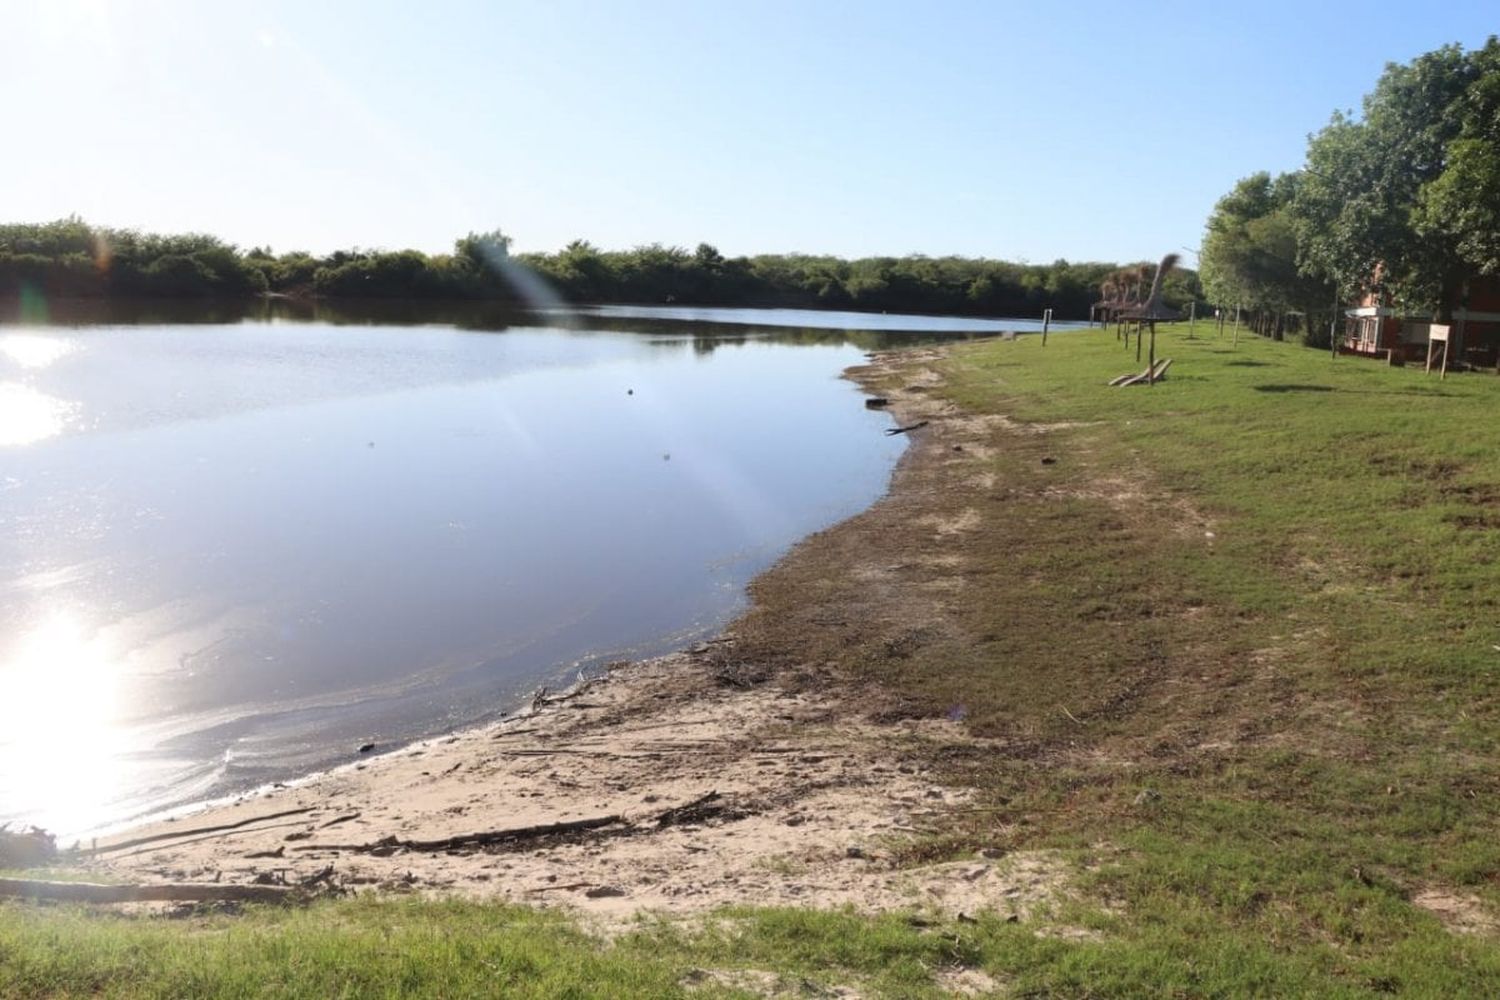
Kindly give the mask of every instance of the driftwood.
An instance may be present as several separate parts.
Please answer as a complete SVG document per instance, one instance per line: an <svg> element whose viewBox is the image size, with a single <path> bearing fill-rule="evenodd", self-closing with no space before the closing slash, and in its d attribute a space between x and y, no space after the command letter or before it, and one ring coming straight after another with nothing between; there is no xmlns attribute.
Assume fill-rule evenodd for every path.
<svg viewBox="0 0 1500 1000"><path fill-rule="evenodd" d="M425 852L436 852L509 843L600 829L625 823L624 817L618 814L607 816L522 827L485 831L432 840L405 840L391 835L376 841L359 844L319 844L299 845L292 849L297 851L332 850L362 853L384 853L402 850Z"/></svg>
<svg viewBox="0 0 1500 1000"><path fill-rule="evenodd" d="M296 887L208 883L128 884L119 885L78 882L58 882L0 878L0 896L91 903L115 903L161 901L190 901L284 902L299 891Z"/></svg>
<svg viewBox="0 0 1500 1000"><path fill-rule="evenodd" d="M620 813L591 818L477 832L433 840L407 840L392 835L373 841L355 844L304 844L291 847L292 851L340 851L386 855L402 851L427 852L431 853L511 844L571 834L595 831L617 826L626 827L631 825ZM698 822L725 813L728 808L718 791L711 791L684 804L666 809L652 816L649 821L659 829L679 824Z"/></svg>
<svg viewBox="0 0 1500 1000"><path fill-rule="evenodd" d="M258 823L314 811L312 806L252 817L232 823L178 830L136 838L78 852L87 855L94 855L108 853L166 840L174 840L186 837L235 830Z"/></svg>
<svg viewBox="0 0 1500 1000"><path fill-rule="evenodd" d="M928 425L929 420L922 420L911 425L888 429L884 432L888 436L892 436L913 431L919 429Z"/></svg>
<svg viewBox="0 0 1500 1000"><path fill-rule="evenodd" d="M697 822L722 812L725 807L722 803L716 804L721 797L717 791L711 791L685 804L664 810L655 817L655 823L659 829L674 825Z"/></svg>

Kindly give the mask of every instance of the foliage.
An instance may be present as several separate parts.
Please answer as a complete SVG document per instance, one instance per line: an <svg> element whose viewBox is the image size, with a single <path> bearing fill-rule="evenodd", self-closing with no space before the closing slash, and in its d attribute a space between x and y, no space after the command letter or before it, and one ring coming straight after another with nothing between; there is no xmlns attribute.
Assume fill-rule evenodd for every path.
<svg viewBox="0 0 1500 1000"><path fill-rule="evenodd" d="M710 244L701 244L693 251L653 244L626 251L603 251L584 241L576 241L557 254L526 254L522 260L550 280L568 300L584 302L601 301L767 307L834 308L870 311L971 315L1035 315L1050 307L1058 317L1086 318L1102 276L1115 269L1114 264L1058 261L1048 265L1030 265L978 258L913 256L848 259L820 255L772 254L727 258ZM1167 286L1167 302L1184 309L1198 291L1193 272L1185 272Z"/></svg>
<svg viewBox="0 0 1500 1000"><path fill-rule="evenodd" d="M1495 235L1500 207L1500 41L1492 36L1482 49L1466 53L1460 45L1445 46L1403 65L1389 64L1364 103L1362 120L1339 112L1309 143L1306 164L1293 205L1303 269L1331 278L1343 291L1386 290L1406 306L1441 309L1468 275L1500 273L1500 242Z"/></svg>
<svg viewBox="0 0 1500 1000"><path fill-rule="evenodd" d="M706 242L690 250L656 243L610 252L578 239L555 253L510 254L510 238L498 229L456 239L452 255L428 255L416 250L342 250L320 257L299 250L279 255L262 246L242 252L207 235L165 236L93 228L73 217L52 224L0 226L0 296L14 295L25 285L61 297L238 295L268 290L290 295L347 298L521 301L530 295L538 275L565 301L820 308L991 316L1034 316L1051 307L1058 319L1087 317L1102 276L1116 269L1115 264L1060 261L1040 266L977 258L912 256L847 259L820 255L780 254L728 257ZM1166 303L1183 310L1199 293L1194 272L1173 273L1167 284Z"/></svg>
<svg viewBox="0 0 1500 1000"><path fill-rule="evenodd" d="M1200 256L1205 293L1216 303L1276 314L1299 312L1310 319L1305 325L1306 332L1323 331L1324 325L1309 318L1333 307L1335 292L1331 284L1309 276L1299 266L1300 249L1293 204L1303 178L1301 174L1284 174L1274 178L1262 171L1239 181L1231 192L1219 200L1208 222Z"/></svg>
<svg viewBox="0 0 1500 1000"><path fill-rule="evenodd" d="M263 269L231 245L204 234L158 235L123 229L93 228L74 217L50 223L0 225L0 296L15 296L28 287L56 297L246 295L266 290L270 284Z"/></svg>

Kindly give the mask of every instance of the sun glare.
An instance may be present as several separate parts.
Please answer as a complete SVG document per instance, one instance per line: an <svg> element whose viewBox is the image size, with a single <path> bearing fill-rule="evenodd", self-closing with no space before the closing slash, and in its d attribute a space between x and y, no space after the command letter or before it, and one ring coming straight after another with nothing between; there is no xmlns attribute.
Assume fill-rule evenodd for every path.
<svg viewBox="0 0 1500 1000"><path fill-rule="evenodd" d="M20 637L0 661L0 688L6 695L0 702L0 799L9 811L18 810L59 832L79 832L98 820L104 806L123 791L124 735L117 722L121 673L106 644L70 614L59 613Z"/></svg>
<svg viewBox="0 0 1500 1000"><path fill-rule="evenodd" d="M22 368L31 369L45 368L73 350L73 345L67 341L52 337L33 334L9 334L0 336L0 355L4 355Z"/></svg>
<svg viewBox="0 0 1500 1000"><path fill-rule="evenodd" d="M71 404L18 383L0 383L0 447L27 445L61 433L75 407Z"/></svg>

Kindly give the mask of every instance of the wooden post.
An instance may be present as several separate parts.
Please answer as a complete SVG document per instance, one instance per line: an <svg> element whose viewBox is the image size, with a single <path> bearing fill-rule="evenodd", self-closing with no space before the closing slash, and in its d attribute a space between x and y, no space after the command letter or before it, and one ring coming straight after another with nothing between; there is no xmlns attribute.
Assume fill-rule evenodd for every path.
<svg viewBox="0 0 1500 1000"><path fill-rule="evenodd" d="M1235 311L1233 333L1233 346L1237 347L1240 322L1240 306L1236 304Z"/></svg>
<svg viewBox="0 0 1500 1000"><path fill-rule="evenodd" d="M1448 365L1450 336L1451 327L1447 325L1431 324L1429 328L1429 339L1425 372L1430 373L1432 365L1434 346L1438 343L1442 343L1443 349L1440 372L1440 380L1445 379Z"/></svg>
<svg viewBox="0 0 1500 1000"><path fill-rule="evenodd" d="M1331 359L1337 360L1341 340L1347 337L1348 324L1346 320L1342 325L1342 331L1340 321L1341 313L1336 300L1330 324L1330 343Z"/></svg>
<svg viewBox="0 0 1500 1000"><path fill-rule="evenodd" d="M1048 331L1052 314L1052 308L1047 308L1044 312L1043 319L1042 342L1042 346L1046 345Z"/></svg>
<svg viewBox="0 0 1500 1000"><path fill-rule="evenodd" d="M1155 378L1155 320L1153 319L1148 321L1150 332L1150 343L1148 357L1147 380L1149 386L1154 386Z"/></svg>

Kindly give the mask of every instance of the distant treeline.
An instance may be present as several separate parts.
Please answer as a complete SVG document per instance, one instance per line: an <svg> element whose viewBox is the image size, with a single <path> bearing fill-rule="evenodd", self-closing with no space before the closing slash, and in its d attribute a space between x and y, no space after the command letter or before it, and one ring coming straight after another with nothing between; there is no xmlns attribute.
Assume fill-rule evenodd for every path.
<svg viewBox="0 0 1500 1000"><path fill-rule="evenodd" d="M72 218L49 223L0 225L0 298L35 292L54 298L243 296L271 292L295 296L340 298L485 300L533 303L538 288L549 289L566 302L822 308L987 316L1033 316L1050 307L1058 318L1086 318L1103 279L1122 265L1106 262L1027 264L975 258L910 256L855 259L796 254L726 257L707 243L690 250L656 244L610 252L578 240L557 253L510 254L510 239L500 232L472 233L456 241L451 254L355 249L318 256L303 252L273 254L268 247L242 250L207 234L161 235L94 227ZM1182 310L1200 292L1195 271L1177 271L1167 280L1166 303Z"/></svg>

